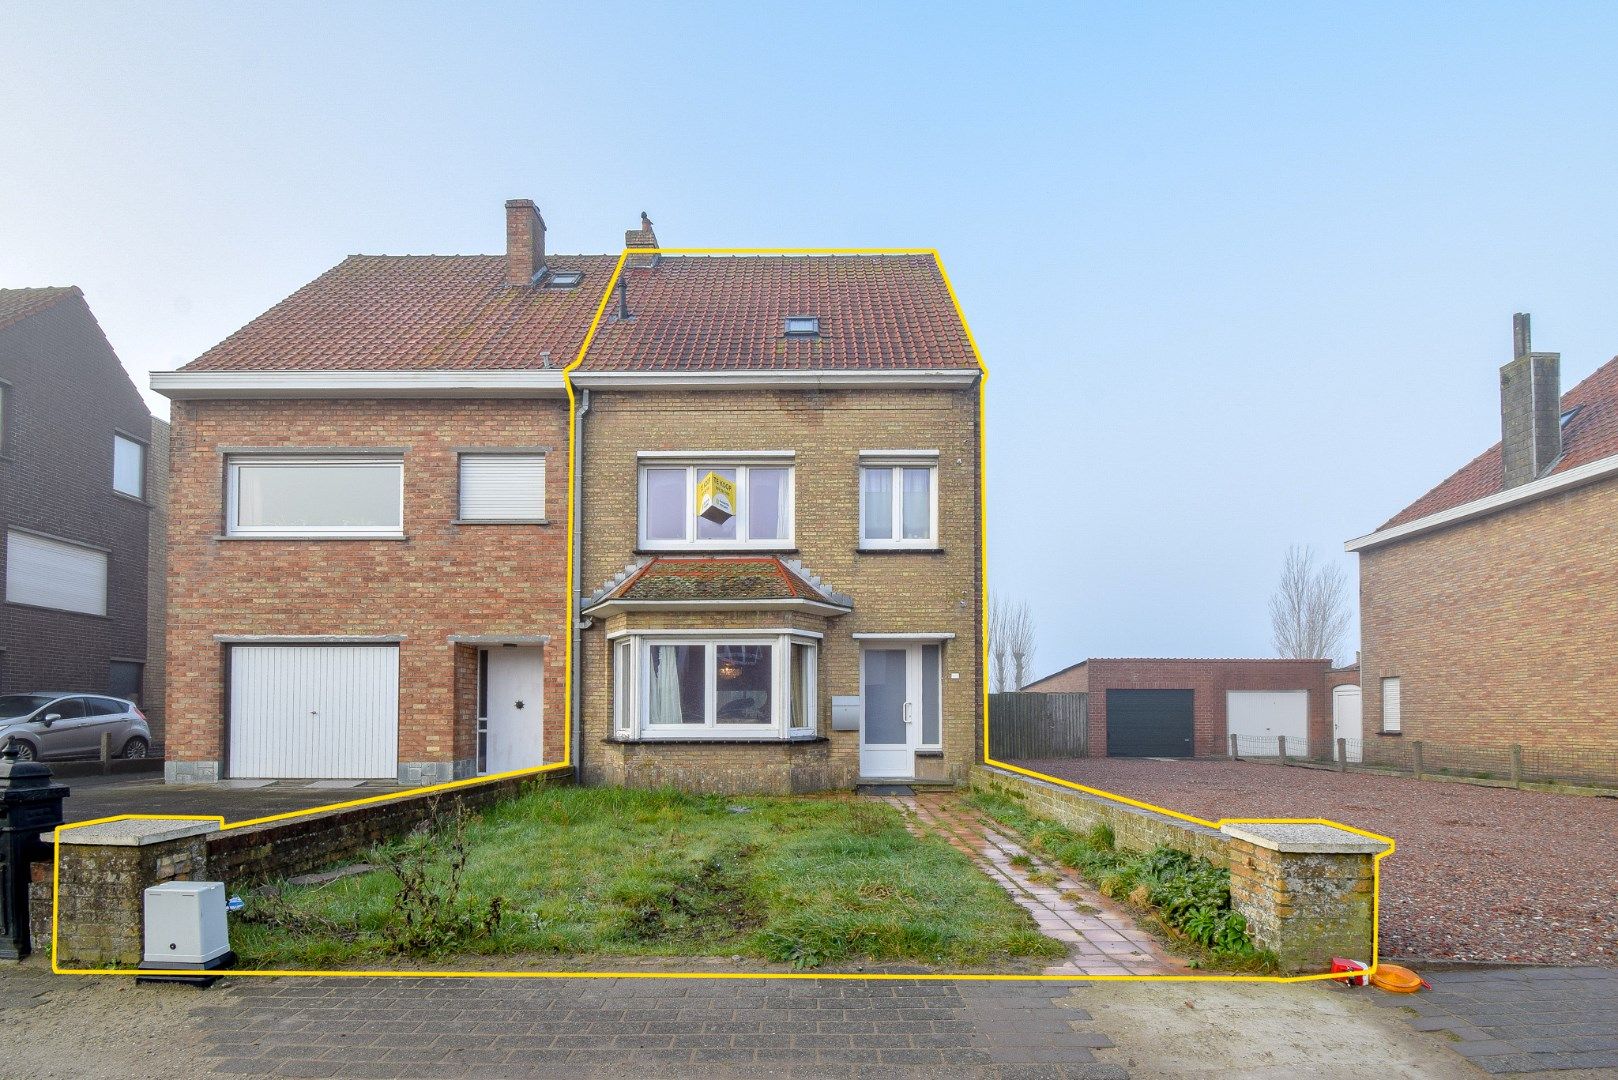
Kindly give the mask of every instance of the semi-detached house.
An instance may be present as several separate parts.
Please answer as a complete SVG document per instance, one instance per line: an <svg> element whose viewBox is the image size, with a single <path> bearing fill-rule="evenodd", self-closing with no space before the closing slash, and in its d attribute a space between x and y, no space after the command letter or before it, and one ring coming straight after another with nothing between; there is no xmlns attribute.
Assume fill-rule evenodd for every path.
<svg viewBox="0 0 1618 1080"><path fill-rule="evenodd" d="M662 256L647 220L625 234L633 253L615 279L616 256L551 256L537 208L508 202L505 256L351 257L155 387L174 399L169 778L374 777L426 783L573 759L586 780L724 790L808 791L870 778L960 778L975 756L981 697L979 362L933 256ZM571 416L562 368L576 358L604 300L599 326L572 376L578 402ZM574 580L568 581L567 491L575 482ZM578 634L571 681L564 678L569 634ZM569 459L569 421L577 425L577 458ZM565 748L563 716L580 718Z"/></svg>

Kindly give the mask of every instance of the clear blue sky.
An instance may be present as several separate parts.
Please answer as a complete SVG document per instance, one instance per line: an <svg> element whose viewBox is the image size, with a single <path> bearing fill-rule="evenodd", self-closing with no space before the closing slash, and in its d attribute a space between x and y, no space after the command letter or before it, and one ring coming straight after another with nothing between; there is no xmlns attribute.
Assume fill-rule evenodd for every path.
<svg viewBox="0 0 1618 1080"><path fill-rule="evenodd" d="M1053 12L1043 5L325 5L95 5L0 3L0 285L80 284L132 374L178 366L347 253L501 251L503 199L530 195L545 209L553 251L611 251L645 208L669 245L932 245L942 250L990 366L990 573L996 589L1034 603L1041 673L1089 655L1266 655L1266 603L1287 544L1300 541L1354 569L1340 542L1371 529L1497 437L1496 369L1509 355L1511 312L1532 310L1538 347L1563 351L1566 386L1618 352L1618 64L1618 5L1126 4Z"/></svg>

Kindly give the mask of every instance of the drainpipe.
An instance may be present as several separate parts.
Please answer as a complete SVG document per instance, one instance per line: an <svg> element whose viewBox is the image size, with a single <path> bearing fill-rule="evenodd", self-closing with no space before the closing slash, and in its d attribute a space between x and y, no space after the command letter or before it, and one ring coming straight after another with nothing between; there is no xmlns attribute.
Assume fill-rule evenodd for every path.
<svg viewBox="0 0 1618 1080"><path fill-rule="evenodd" d="M584 420L590 408L590 389L584 388L574 418L573 459L571 463L573 490L573 546L572 603L568 612L571 638L570 713L572 719L571 752L576 778L582 779L582 696L581 687L582 631L591 625L591 620L577 617L577 600L582 597L582 543L584 516L582 488L584 449Z"/></svg>

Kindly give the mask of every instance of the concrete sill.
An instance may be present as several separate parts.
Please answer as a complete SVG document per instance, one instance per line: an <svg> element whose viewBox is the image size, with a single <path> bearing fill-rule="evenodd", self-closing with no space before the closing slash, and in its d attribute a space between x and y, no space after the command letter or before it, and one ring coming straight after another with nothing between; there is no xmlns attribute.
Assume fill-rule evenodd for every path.
<svg viewBox="0 0 1618 1080"><path fill-rule="evenodd" d="M767 746L784 745L797 745L830 742L824 735L815 737L771 738L681 738L671 737L649 738L630 738L610 737L599 740L603 745L644 745L648 746L669 745L685 747L698 746L724 746L747 745Z"/></svg>
<svg viewBox="0 0 1618 1080"><path fill-rule="evenodd" d="M510 519L458 519L451 519L451 525L462 526L481 526L490 525L499 526L526 525L545 526L553 523L548 519L526 519L522 518Z"/></svg>
<svg viewBox="0 0 1618 1080"><path fill-rule="evenodd" d="M856 547L855 552L860 555L882 555L887 556L910 555L941 556L945 554L945 549L941 547L910 547L894 548L872 547Z"/></svg>
<svg viewBox="0 0 1618 1080"><path fill-rule="evenodd" d="M326 541L350 543L361 542L381 542L385 543L407 541L411 539L408 535L384 536L343 536L309 535L249 536L219 534L211 538L216 541L241 542L294 542L301 543Z"/></svg>

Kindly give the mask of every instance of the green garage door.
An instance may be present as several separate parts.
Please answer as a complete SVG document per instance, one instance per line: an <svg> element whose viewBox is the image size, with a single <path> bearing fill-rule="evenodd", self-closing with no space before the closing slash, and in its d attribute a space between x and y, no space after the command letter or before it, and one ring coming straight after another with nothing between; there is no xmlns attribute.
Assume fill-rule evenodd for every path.
<svg viewBox="0 0 1618 1080"><path fill-rule="evenodd" d="M1109 756L1132 757L1193 757L1193 691L1188 689L1148 690L1125 690L1109 689L1106 693L1107 752Z"/></svg>

